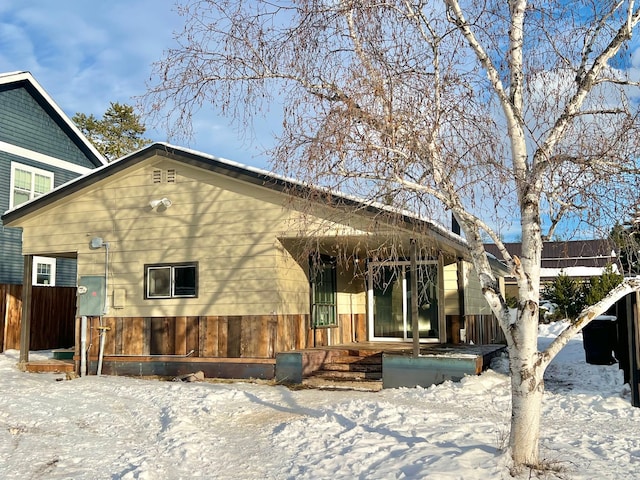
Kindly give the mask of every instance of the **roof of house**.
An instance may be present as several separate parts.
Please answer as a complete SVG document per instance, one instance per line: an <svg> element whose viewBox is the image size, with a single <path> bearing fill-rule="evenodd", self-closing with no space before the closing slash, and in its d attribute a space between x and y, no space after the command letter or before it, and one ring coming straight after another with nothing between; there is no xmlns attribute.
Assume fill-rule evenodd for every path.
<svg viewBox="0 0 640 480"><path fill-rule="evenodd" d="M307 185L299 181L260 169L185 148L163 143L154 143L115 161L102 166L56 188L45 195L36 198L4 213L1 220L7 225L43 207L106 178L125 170L154 155L161 155L173 160L238 179L246 182L289 194L304 196L315 193L324 201L331 202L332 205L356 207L361 213L375 215L386 214L396 217L409 228L416 227L426 230L457 250L463 251L467 245L464 239L436 222L418 216L408 211L401 211L379 203L369 202L354 197Z"/></svg>
<svg viewBox="0 0 640 480"><path fill-rule="evenodd" d="M555 277L562 271L565 275L580 277L586 277L601 274L604 268L610 265L616 266L619 262L613 243L608 240L598 239L583 240L544 242L543 246L541 264L543 277ZM506 250L512 255L521 256L522 248L522 243L505 243ZM486 244L485 247L488 252L498 257L501 256L495 244Z"/></svg>
<svg viewBox="0 0 640 480"><path fill-rule="evenodd" d="M0 88L17 87L25 88L29 93L56 123L69 137L84 155L97 167L107 164L107 160L103 156L91 143L79 129L56 103L40 84L36 80L30 72L24 71L0 73Z"/></svg>

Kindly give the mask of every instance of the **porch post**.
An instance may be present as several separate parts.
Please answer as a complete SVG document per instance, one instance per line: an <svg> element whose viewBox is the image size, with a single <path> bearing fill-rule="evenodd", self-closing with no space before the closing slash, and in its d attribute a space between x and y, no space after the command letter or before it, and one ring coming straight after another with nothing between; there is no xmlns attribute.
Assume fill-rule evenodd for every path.
<svg viewBox="0 0 640 480"><path fill-rule="evenodd" d="M32 255L24 255L24 267L22 291L22 310L21 321L20 344L20 350L19 363L27 363L29 359L30 333L31 314L32 294L32 279L33 257Z"/></svg>
<svg viewBox="0 0 640 480"><path fill-rule="evenodd" d="M420 352L420 348L418 308L418 284L417 253L417 247L415 239L410 239L410 259L411 279L411 283L410 287L411 291L411 310L412 328L413 350L413 356L417 358Z"/></svg>

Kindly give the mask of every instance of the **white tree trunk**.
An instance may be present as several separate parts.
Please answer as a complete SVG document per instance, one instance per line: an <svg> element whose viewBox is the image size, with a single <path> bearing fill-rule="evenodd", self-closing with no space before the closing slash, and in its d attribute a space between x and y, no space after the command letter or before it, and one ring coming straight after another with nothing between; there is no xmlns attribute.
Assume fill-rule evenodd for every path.
<svg viewBox="0 0 640 480"><path fill-rule="evenodd" d="M510 348L510 363L512 398L512 408L510 438L511 454L515 465L537 465L539 461L538 453L538 445L543 394L544 390L543 371L535 365L535 354L525 358L517 348Z"/></svg>

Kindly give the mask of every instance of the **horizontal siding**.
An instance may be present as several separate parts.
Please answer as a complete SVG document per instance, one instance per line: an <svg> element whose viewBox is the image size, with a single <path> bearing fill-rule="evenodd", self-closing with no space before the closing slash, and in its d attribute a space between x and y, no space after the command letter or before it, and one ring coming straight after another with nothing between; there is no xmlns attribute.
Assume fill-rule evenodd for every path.
<svg viewBox="0 0 640 480"><path fill-rule="evenodd" d="M283 197L270 190L248 185L229 178L163 160L159 165L151 163L117 178L105 179L92 190L67 198L64 205L49 208L25 223L25 252L78 252L78 271L83 275L103 275L106 249L91 250L88 245L92 237L99 236L109 243L109 288L125 291L126 301L123 309L112 310L118 316L236 315L289 314L306 314L309 310L308 303L309 287L304 269L276 239L289 231L289 214L282 206ZM144 300L144 264L199 261L199 298L164 300ZM178 184L152 184L151 179L154 168L167 167L178 168ZM168 209L151 210L149 201L169 197L174 204Z"/></svg>
<svg viewBox="0 0 640 480"><path fill-rule="evenodd" d="M23 262L22 251L22 238L19 230L7 228L8 232L0 234L0 283L22 283ZM54 175L54 188L78 176L78 174L18 156L4 152L0 152L0 187L0 211L4 213L10 206L10 189L11 161L45 170L52 171ZM59 275L61 285L75 285L75 273L71 278L64 265Z"/></svg>
<svg viewBox="0 0 640 480"><path fill-rule="evenodd" d="M489 315L492 313L488 303L487 302L482 293L482 288L478 279L477 275L471 265L467 263L465 271L465 315Z"/></svg>
<svg viewBox="0 0 640 480"><path fill-rule="evenodd" d="M11 165L10 157L5 153L0 151L0 215L8 209L10 204L10 187ZM3 223L0 219L0 225Z"/></svg>
<svg viewBox="0 0 640 480"><path fill-rule="evenodd" d="M2 229L0 220L0 283L7 283L22 284L23 270L22 243L20 230L9 228ZM11 163L16 162L25 165L53 172L54 176L54 188L77 177L78 173L72 172L18 156L0 151L0 212L6 211L10 204L10 189ZM75 286L76 282L75 269L75 264L71 265L67 263L62 264L58 261L56 277L57 286Z"/></svg>
<svg viewBox="0 0 640 480"><path fill-rule="evenodd" d="M10 88L6 87L0 89L0 140L24 148L90 168L95 166L71 139L61 127L24 87Z"/></svg>
<svg viewBox="0 0 640 480"><path fill-rule="evenodd" d="M56 286L61 287L73 287L77 286L77 263L75 259L59 258L56 261Z"/></svg>
<svg viewBox="0 0 640 480"><path fill-rule="evenodd" d="M21 239L22 233L20 229L0 226L0 284L22 284L23 276L23 259L21 251Z"/></svg>
<svg viewBox="0 0 640 480"><path fill-rule="evenodd" d="M444 292L445 298L444 307L445 315L460 315L460 311L458 285L457 263L454 263L444 266Z"/></svg>
<svg viewBox="0 0 640 480"><path fill-rule="evenodd" d="M337 306L338 314L344 314L349 315L362 314L366 314L366 298L367 294L366 290L365 281L363 276L353 278L353 265L351 262L347 264L338 266L337 284L338 295L337 293Z"/></svg>

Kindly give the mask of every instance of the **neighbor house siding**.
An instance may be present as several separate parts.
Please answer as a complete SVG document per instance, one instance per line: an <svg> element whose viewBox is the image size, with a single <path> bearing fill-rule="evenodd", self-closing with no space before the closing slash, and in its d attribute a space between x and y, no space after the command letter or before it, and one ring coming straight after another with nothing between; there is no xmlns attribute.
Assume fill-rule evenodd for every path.
<svg viewBox="0 0 640 480"><path fill-rule="evenodd" d="M0 221L0 249L2 261L0 263L0 283L17 284L22 284L23 278L23 259L21 249L21 230L9 227L3 227ZM3 181L3 187L0 191L0 210L3 212L10 208L10 193L11 164L14 162L31 167L52 172L54 176L54 182L53 187L57 187L78 176L78 173L71 172L23 157L0 151L0 177ZM64 264L61 268L57 268L56 285L61 286L76 286L75 266L72 271Z"/></svg>
<svg viewBox="0 0 640 480"><path fill-rule="evenodd" d="M94 168L95 166L70 137L67 126L52 117L58 117L45 109L49 106L39 104L23 85L15 85L0 86L0 140L20 147L67 161L89 168Z"/></svg>
<svg viewBox="0 0 640 480"><path fill-rule="evenodd" d="M21 229L0 226L0 252L2 252L2 259L0 262L0 284L22 284L23 278L23 263L21 249L21 243L22 233Z"/></svg>
<svg viewBox="0 0 640 480"><path fill-rule="evenodd" d="M25 71L19 73L2 75L0 89L0 209L3 213L11 206L11 194L10 187L12 162L54 173L54 188L75 178L83 172L96 167L102 163L97 153L71 124L69 120ZM0 224L0 283L21 284L23 280L23 261L21 247L21 231L4 227ZM66 260L56 268L56 285L76 286L75 267L71 265L72 260Z"/></svg>

